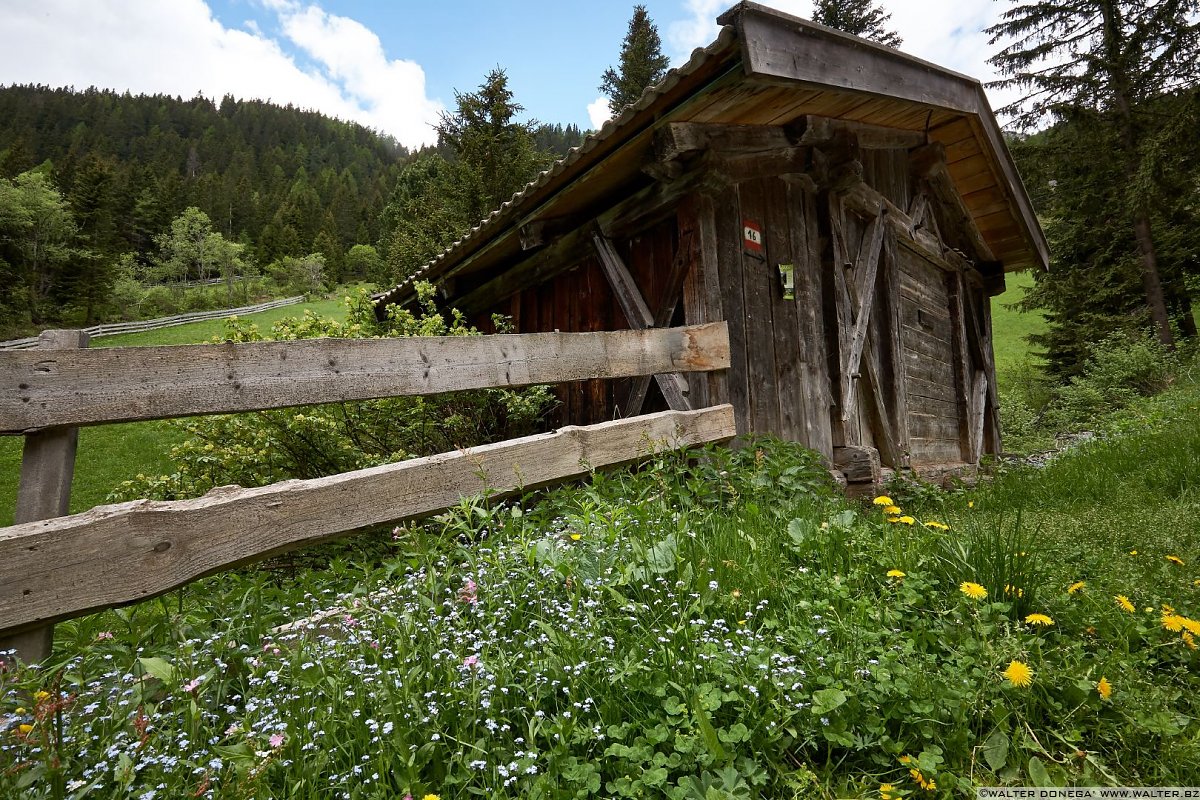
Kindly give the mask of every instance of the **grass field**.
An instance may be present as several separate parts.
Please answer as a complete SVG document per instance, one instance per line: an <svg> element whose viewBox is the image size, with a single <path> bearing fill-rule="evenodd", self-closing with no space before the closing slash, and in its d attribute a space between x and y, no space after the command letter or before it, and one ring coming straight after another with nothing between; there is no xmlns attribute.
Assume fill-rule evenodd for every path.
<svg viewBox="0 0 1200 800"><path fill-rule="evenodd" d="M1027 289L1034 285L1034 276L1030 271L1006 275L1006 291L992 299L993 346L995 357L998 385L1003 388L1015 369L1030 358L1030 347L1027 338L1030 334L1039 333L1045 330L1046 324L1041 314L1015 310L1007 307L1022 299Z"/></svg>
<svg viewBox="0 0 1200 800"><path fill-rule="evenodd" d="M74 513L102 504L110 491L122 481L135 477L138 473L161 474L170 472L169 450L180 438L179 433L164 421L100 426L81 429L80 433L70 509ZM93 347L170 345L199 343L208 341L223 332L224 320L209 320L158 330L94 339ZM12 524L20 470L22 437L0 437L0 526ZM244 316L265 331L277 320L287 316L299 316L309 309L323 316L344 317L346 310L340 298L304 303Z"/></svg>

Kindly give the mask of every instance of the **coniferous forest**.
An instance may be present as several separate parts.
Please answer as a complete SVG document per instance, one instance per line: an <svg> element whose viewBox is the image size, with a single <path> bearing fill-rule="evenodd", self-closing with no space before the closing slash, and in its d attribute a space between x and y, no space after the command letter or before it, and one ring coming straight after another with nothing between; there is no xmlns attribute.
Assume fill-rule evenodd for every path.
<svg viewBox="0 0 1200 800"><path fill-rule="evenodd" d="M7 288L0 298L0 336L62 324L88 324L117 317L144 316L240 302L249 290L290 293L357 279L386 283L400 276L387 257L396 224L405 213L408 192L423 189L429 174L444 174L457 157L452 141L414 153L375 131L313 112L259 101L193 99L35 86L0 87L0 281ZM516 126L530 154L517 175L506 175L505 190L520 185L554 157L583 139L578 127L528 123ZM178 289L188 282L227 278L228 288L184 295ZM443 236L471 223L457 208ZM504 81L502 70L488 79Z"/></svg>

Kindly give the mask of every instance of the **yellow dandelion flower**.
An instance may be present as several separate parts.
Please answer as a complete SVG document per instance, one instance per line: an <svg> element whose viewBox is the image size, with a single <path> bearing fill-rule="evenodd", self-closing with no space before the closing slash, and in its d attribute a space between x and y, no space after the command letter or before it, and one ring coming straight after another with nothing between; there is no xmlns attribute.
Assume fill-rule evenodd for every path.
<svg viewBox="0 0 1200 800"><path fill-rule="evenodd" d="M1184 617L1180 617L1182 628L1194 635L1200 635L1200 622Z"/></svg>
<svg viewBox="0 0 1200 800"><path fill-rule="evenodd" d="M896 800L895 788L891 783L882 783L879 788L879 791L881 800Z"/></svg>
<svg viewBox="0 0 1200 800"><path fill-rule="evenodd" d="M959 586L960 591L969 597L974 600L982 600L987 598L988 594L987 590L979 584L971 582L964 582Z"/></svg>
<svg viewBox="0 0 1200 800"><path fill-rule="evenodd" d="M1036 613L1031 613L1025 617L1025 622L1032 625L1038 625L1046 627L1051 626L1055 624L1051 617L1044 614Z"/></svg>
<svg viewBox="0 0 1200 800"><path fill-rule="evenodd" d="M1139 554L1137 550L1135 549L1130 551L1129 550L1129 555L1133 556L1137 556Z"/></svg>
<svg viewBox="0 0 1200 800"><path fill-rule="evenodd" d="M895 505L891 497L886 495L881 495L874 498L873 503L874 505L887 506Z"/></svg>
<svg viewBox="0 0 1200 800"><path fill-rule="evenodd" d="M731 593L731 598L737 599L741 597L741 593L739 589L734 589Z"/></svg>
<svg viewBox="0 0 1200 800"><path fill-rule="evenodd" d="M908 515L898 517L900 518L896 521L910 526L915 524L915 518Z"/></svg>
<svg viewBox="0 0 1200 800"><path fill-rule="evenodd" d="M435 794L426 794L421 800L440 800L439 796Z"/></svg>
<svg viewBox="0 0 1200 800"><path fill-rule="evenodd" d="M17 707L14 712L18 715L22 715L26 713L26 709L23 707Z"/></svg>
<svg viewBox="0 0 1200 800"><path fill-rule="evenodd" d="M911 763L912 757L906 754L899 757L898 759L902 764L906 764Z"/></svg>
<svg viewBox="0 0 1200 800"><path fill-rule="evenodd" d="M906 573L900 570L896 569L892 569L887 572L887 577L898 579L906 578Z"/></svg>
<svg viewBox="0 0 1200 800"><path fill-rule="evenodd" d="M1022 598L1024 594L1023 589L1018 587L1013 586L1010 584L1006 584L1004 588L1005 594L1011 595L1015 594L1018 598Z"/></svg>
<svg viewBox="0 0 1200 800"><path fill-rule="evenodd" d="M581 534L575 533L571 533L570 537L572 541L580 541L582 537L581 538Z"/></svg>
<svg viewBox="0 0 1200 800"><path fill-rule="evenodd" d="M1163 603L1161 607L1164 613L1175 613L1175 608L1167 604Z"/></svg>
<svg viewBox="0 0 1200 800"><path fill-rule="evenodd" d="M1197 645L1193 636L1189 631L1182 631L1181 637L1185 645L1190 649L1195 650L1197 649Z"/></svg>
<svg viewBox="0 0 1200 800"><path fill-rule="evenodd" d="M1172 563L1180 566L1184 566L1184 562L1178 556L1172 555L1166 555L1165 559Z"/></svg>
<svg viewBox="0 0 1200 800"><path fill-rule="evenodd" d="M21 724L17 727L21 734L27 735L33 730L33 726L29 724Z"/></svg>
<svg viewBox="0 0 1200 800"><path fill-rule="evenodd" d="M1033 673L1031 669L1021 661L1013 660L1007 668L1002 673L1015 687L1025 687L1031 685Z"/></svg>
<svg viewBox="0 0 1200 800"><path fill-rule="evenodd" d="M1106 677L1102 677L1097 684L1096 689L1100 697L1106 700L1110 698L1112 693L1112 685L1108 682Z"/></svg>
<svg viewBox="0 0 1200 800"><path fill-rule="evenodd" d="M39 690L34 695L35 702L39 703L45 700L51 696L49 692Z"/></svg>
<svg viewBox="0 0 1200 800"><path fill-rule="evenodd" d="M888 505L883 508L883 513L890 515L899 515L902 513L902 509L898 506L894 505Z"/></svg>
<svg viewBox="0 0 1200 800"><path fill-rule="evenodd" d="M900 522L900 517L894 516L890 516L886 518L887 522L894 524Z"/></svg>
<svg viewBox="0 0 1200 800"><path fill-rule="evenodd" d="M1177 633L1183 630L1183 622L1184 618L1172 613L1162 613L1161 624L1167 631Z"/></svg>
<svg viewBox="0 0 1200 800"><path fill-rule="evenodd" d="M1068 593L1072 595L1076 594L1085 588L1087 582L1083 581L1078 581L1071 584L1068 588Z"/></svg>
<svg viewBox="0 0 1200 800"><path fill-rule="evenodd" d="M1116 602L1122 609L1128 613L1134 613L1135 609L1134 606L1127 596L1123 595L1116 595L1114 598Z"/></svg>
<svg viewBox="0 0 1200 800"><path fill-rule="evenodd" d="M923 523L925 527L927 527L945 531L945 530L949 530L949 526L941 522L933 520Z"/></svg>
<svg viewBox="0 0 1200 800"><path fill-rule="evenodd" d="M968 502L968 508L974 508L974 502L973 500Z"/></svg>

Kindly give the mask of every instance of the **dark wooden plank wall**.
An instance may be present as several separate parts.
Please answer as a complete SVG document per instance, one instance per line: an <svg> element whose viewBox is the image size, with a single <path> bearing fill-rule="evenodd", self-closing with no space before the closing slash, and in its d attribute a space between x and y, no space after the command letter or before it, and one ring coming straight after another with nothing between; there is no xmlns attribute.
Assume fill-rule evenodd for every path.
<svg viewBox="0 0 1200 800"><path fill-rule="evenodd" d="M898 248L901 296L902 349L905 365L908 412L907 418L911 439L911 460L914 465L959 462L965 459L959 432L966 423L958 403L955 349L956 333L951 321L947 276L944 271L905 248Z"/></svg>
<svg viewBox="0 0 1200 800"><path fill-rule="evenodd" d="M578 332L626 329L629 325L612 292L596 257L589 256L543 283L529 287L512 296L500 310L509 315L515 328L522 333L555 331ZM614 243L651 307L655 311L664 300L664 280L677 244L676 218L671 217L632 239ZM630 390L630 379L594 380L562 384L555 389L559 404L553 424L592 424L628 415L622 407ZM656 384L652 383L640 413L666 410L667 406ZM683 311L679 308L671 324L683 324Z"/></svg>

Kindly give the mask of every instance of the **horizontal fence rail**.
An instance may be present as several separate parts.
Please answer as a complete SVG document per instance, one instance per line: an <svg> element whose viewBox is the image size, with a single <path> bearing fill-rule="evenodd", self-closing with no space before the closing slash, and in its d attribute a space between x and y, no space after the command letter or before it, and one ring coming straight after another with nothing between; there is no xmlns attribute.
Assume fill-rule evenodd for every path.
<svg viewBox="0 0 1200 800"><path fill-rule="evenodd" d="M365 526L422 516L453 506L463 497L488 491L500 496L584 475L591 469L632 462L660 447L676 448L731 439L736 433L732 406L725 405L693 411L669 411L533 436L316 479L287 481L260 488L221 487L198 499L168 502L140 501L97 507L85 513L0 528L0 629L18 630L158 595L202 576Z"/></svg>
<svg viewBox="0 0 1200 800"><path fill-rule="evenodd" d="M727 325L721 322L676 328L580 333L549 333L355 340L334 339L0 353L0 434L18 434L53 426L75 426L254 410L405 395L419 395L491 387L508 387L686 371L713 371L730 365Z"/></svg>
<svg viewBox="0 0 1200 800"><path fill-rule="evenodd" d="M81 329L92 338L153 330L187 324L194 322L226 318L232 316L256 313L296 304L304 301L304 296L296 296L238 308L191 312L173 316L139 321L103 324ZM0 342L0 350L21 350L35 348L39 340L38 336Z"/></svg>

